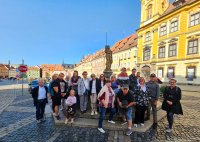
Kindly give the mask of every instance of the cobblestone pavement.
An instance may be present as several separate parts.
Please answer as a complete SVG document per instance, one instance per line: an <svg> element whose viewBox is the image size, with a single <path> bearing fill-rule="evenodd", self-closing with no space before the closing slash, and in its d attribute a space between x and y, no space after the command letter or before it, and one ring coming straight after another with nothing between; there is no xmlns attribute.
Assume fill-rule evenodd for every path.
<svg viewBox="0 0 200 142"><path fill-rule="evenodd" d="M152 129L144 133L134 133L129 137L124 135L124 131L114 131L116 130L108 131L107 129L106 134L101 134L97 129L91 128L82 128L66 126L55 126L53 122L52 118L50 114L46 114L47 118L45 122L41 124L37 124L35 120L35 110L30 94L26 93L26 95L22 96L20 90L12 91L14 90L7 90L3 91L0 91L0 109L2 112L0 115L0 142L54 142L101 142L130 142L128 141L137 142L196 142L200 142L200 93L194 92L193 93L187 92L183 92L183 98L182 102L183 106L184 114L183 116L176 116L173 131L171 134L165 134L165 127L167 123L166 118L162 119L159 123L157 130Z"/></svg>

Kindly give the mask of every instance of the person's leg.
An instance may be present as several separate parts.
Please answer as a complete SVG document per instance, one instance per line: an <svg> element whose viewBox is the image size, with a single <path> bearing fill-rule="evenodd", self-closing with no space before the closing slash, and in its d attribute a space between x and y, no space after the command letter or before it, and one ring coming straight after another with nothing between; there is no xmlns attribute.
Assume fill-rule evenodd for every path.
<svg viewBox="0 0 200 142"><path fill-rule="evenodd" d="M44 116L46 103L44 100L41 102L41 119L45 120Z"/></svg>
<svg viewBox="0 0 200 142"><path fill-rule="evenodd" d="M157 107L158 106L154 105L155 99L152 99L152 104L151 102L153 114L153 120L154 124L157 124Z"/></svg>
<svg viewBox="0 0 200 142"><path fill-rule="evenodd" d="M54 96L51 96L52 102L52 110L54 114L55 112L54 108L55 110L55 102L54 104L55 100L54 102Z"/></svg>
<svg viewBox="0 0 200 142"><path fill-rule="evenodd" d="M100 114L99 119L98 128L102 128L103 122L103 120L105 116L106 108L102 107L100 107Z"/></svg>
<svg viewBox="0 0 200 142"><path fill-rule="evenodd" d="M147 107L143 106L141 108L141 118L139 119L141 119L140 123L144 124L144 120L146 108Z"/></svg>
<svg viewBox="0 0 200 142"><path fill-rule="evenodd" d="M110 110L109 121L112 121L113 119L114 115L116 112L115 108L109 108Z"/></svg>
<svg viewBox="0 0 200 142"><path fill-rule="evenodd" d="M84 102L84 95L80 95L82 96L79 96L80 100L80 109L82 113L84 110L84 104L83 106Z"/></svg>
<svg viewBox="0 0 200 142"><path fill-rule="evenodd" d="M150 115L152 104L151 102L153 101L149 100L149 103L146 114L146 120L150 120Z"/></svg>
<svg viewBox="0 0 200 142"><path fill-rule="evenodd" d="M90 96L91 104L91 114L95 113L94 112L94 102L93 104L94 96L93 92Z"/></svg>
<svg viewBox="0 0 200 142"><path fill-rule="evenodd" d="M174 116L173 118L174 114L171 112L167 112L167 117L169 125L169 129L172 129L173 124L174 120Z"/></svg>
<svg viewBox="0 0 200 142"><path fill-rule="evenodd" d="M40 109L39 102L37 102L36 107L36 120L39 120L40 118Z"/></svg>
<svg viewBox="0 0 200 142"><path fill-rule="evenodd" d="M88 99L88 95L84 95L84 111L88 110L87 109Z"/></svg>
<svg viewBox="0 0 200 142"><path fill-rule="evenodd" d="M94 112L97 113L97 94L95 92L94 96L93 100L94 98L93 102Z"/></svg>
<svg viewBox="0 0 200 142"><path fill-rule="evenodd" d="M128 123L128 129L131 129L132 127L132 108L130 107L127 109L126 116Z"/></svg>
<svg viewBox="0 0 200 142"><path fill-rule="evenodd" d="M135 108L135 119L134 123L137 124L139 123L139 112L138 114L139 110L139 107L137 105Z"/></svg>

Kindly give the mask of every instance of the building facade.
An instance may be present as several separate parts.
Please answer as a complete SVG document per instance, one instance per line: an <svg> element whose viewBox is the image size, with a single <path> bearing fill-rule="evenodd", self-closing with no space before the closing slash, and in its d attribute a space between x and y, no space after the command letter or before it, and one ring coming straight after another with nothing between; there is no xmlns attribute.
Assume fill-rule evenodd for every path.
<svg viewBox="0 0 200 142"><path fill-rule="evenodd" d="M136 68L137 62L137 34L133 34L119 41L111 48L113 52L113 60L112 69L114 74L118 74L120 73L122 68L125 67L127 69L127 73L130 74L131 74L131 72L132 68Z"/></svg>
<svg viewBox="0 0 200 142"><path fill-rule="evenodd" d="M150 73L156 73L159 78L164 82L168 82L170 78L176 78L179 83L186 84L190 81L194 84L200 84L200 43L200 0L174 0L173 4L166 0L141 0L141 6L142 4L141 13L141 20L140 27L138 30L138 69L141 70L141 73L148 81Z"/></svg>

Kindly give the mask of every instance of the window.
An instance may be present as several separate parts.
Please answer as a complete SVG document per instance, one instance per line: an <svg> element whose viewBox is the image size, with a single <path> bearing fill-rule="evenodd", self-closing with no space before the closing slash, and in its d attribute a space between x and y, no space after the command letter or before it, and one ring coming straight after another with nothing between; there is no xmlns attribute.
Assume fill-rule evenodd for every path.
<svg viewBox="0 0 200 142"><path fill-rule="evenodd" d="M150 60L150 49L145 49L144 52L143 56L144 54L143 60L146 61Z"/></svg>
<svg viewBox="0 0 200 142"><path fill-rule="evenodd" d="M197 54L198 52L198 39L194 39L196 40L192 40L188 42L188 54Z"/></svg>
<svg viewBox="0 0 200 142"><path fill-rule="evenodd" d="M173 32L178 31L178 20L171 22L171 25L170 32Z"/></svg>
<svg viewBox="0 0 200 142"><path fill-rule="evenodd" d="M177 46L177 44L172 44L170 45L169 46L169 55L167 56L172 57L176 56Z"/></svg>
<svg viewBox="0 0 200 142"><path fill-rule="evenodd" d="M167 77L170 79L175 77L175 68L173 67L168 67Z"/></svg>
<svg viewBox="0 0 200 142"><path fill-rule="evenodd" d="M135 50L134 54L134 58L138 57L137 56L137 50Z"/></svg>
<svg viewBox="0 0 200 142"><path fill-rule="evenodd" d="M190 26L194 26L200 24L200 12L197 13L192 15L191 14L190 21Z"/></svg>
<svg viewBox="0 0 200 142"><path fill-rule="evenodd" d="M194 66L190 66L186 68L186 79L187 77L189 81L193 81L194 78L196 78L196 67Z"/></svg>
<svg viewBox="0 0 200 142"><path fill-rule="evenodd" d="M152 5L149 5L147 8L147 20L152 18Z"/></svg>
<svg viewBox="0 0 200 142"><path fill-rule="evenodd" d="M165 47L160 47L159 50L159 58L165 58Z"/></svg>
<svg viewBox="0 0 200 142"><path fill-rule="evenodd" d="M127 54L125 52L124 54L124 60L126 60L126 58Z"/></svg>
<svg viewBox="0 0 200 142"><path fill-rule="evenodd" d="M157 77L159 78L163 78L164 76L164 72L163 71L164 69L163 68L159 68L158 70Z"/></svg>
<svg viewBox="0 0 200 142"><path fill-rule="evenodd" d="M151 40L151 34L152 33L148 32L147 31L145 41L147 42Z"/></svg>
<svg viewBox="0 0 200 142"><path fill-rule="evenodd" d="M167 26L165 25L164 27L163 25L160 29L160 36L163 36L167 34Z"/></svg>
<svg viewBox="0 0 200 142"><path fill-rule="evenodd" d="M131 53L129 51L128 55L128 59L130 59L130 55Z"/></svg>
<svg viewBox="0 0 200 142"><path fill-rule="evenodd" d="M130 62L127 63L127 68L131 69L130 68Z"/></svg>

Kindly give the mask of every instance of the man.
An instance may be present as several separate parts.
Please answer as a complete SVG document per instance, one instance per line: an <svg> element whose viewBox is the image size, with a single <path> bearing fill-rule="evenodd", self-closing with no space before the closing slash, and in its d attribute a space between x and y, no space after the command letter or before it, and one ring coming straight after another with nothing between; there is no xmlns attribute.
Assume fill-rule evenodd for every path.
<svg viewBox="0 0 200 142"><path fill-rule="evenodd" d="M87 109L88 100L89 94L89 83L90 81L87 76L88 75L86 71L85 71L82 73L83 77L84 78L79 79L78 82L78 93L80 100L80 107L81 113L86 113Z"/></svg>
<svg viewBox="0 0 200 142"><path fill-rule="evenodd" d="M34 100L34 106L36 106L36 117L37 123L42 123L40 122L45 121L45 117L44 115L46 103L48 103L47 92L48 94L48 89L45 85L44 87L44 81L41 79L40 78L38 82L39 86L35 87L32 91L32 96Z"/></svg>
<svg viewBox="0 0 200 142"><path fill-rule="evenodd" d="M136 75L136 69L134 68L132 69L132 73L129 77L129 80L130 84L129 85L129 89L132 91L134 91L135 88L138 84L138 79Z"/></svg>
<svg viewBox="0 0 200 142"><path fill-rule="evenodd" d="M124 84L129 84L129 77L126 71L126 69L124 66L121 70L121 72L118 76L117 81L121 88Z"/></svg>
<svg viewBox="0 0 200 142"><path fill-rule="evenodd" d="M122 115L123 121L126 121L127 118L128 124L128 129L126 133L126 135L130 136L132 132L131 127L132 129L132 106L136 104L134 101L134 94L129 90L129 86L128 84L124 84L122 87L122 88L117 94L117 101L120 108L120 112L122 112Z"/></svg>
<svg viewBox="0 0 200 142"><path fill-rule="evenodd" d="M55 105L54 109L57 120L60 120L59 111L59 107L61 104L61 98L65 99L66 97L66 90L67 86L65 81L63 80L64 76L63 72L62 74L61 72L58 77L52 84L52 86L54 94L54 105ZM64 108L64 104L63 102L63 106Z"/></svg>
<svg viewBox="0 0 200 142"><path fill-rule="evenodd" d="M149 120L150 118L150 111L152 107L153 115L153 128L156 129L157 127L157 102L160 95L160 91L159 86L156 80L157 80L156 76L153 72L150 76L150 80L147 84L148 89L149 87L150 95L150 99L151 97L149 104L147 112L147 116L146 120Z"/></svg>

